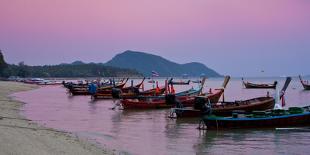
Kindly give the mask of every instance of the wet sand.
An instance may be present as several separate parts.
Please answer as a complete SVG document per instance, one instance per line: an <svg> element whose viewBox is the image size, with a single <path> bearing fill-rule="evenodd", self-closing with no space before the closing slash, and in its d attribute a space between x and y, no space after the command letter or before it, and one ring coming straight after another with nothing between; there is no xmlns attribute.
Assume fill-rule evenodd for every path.
<svg viewBox="0 0 310 155"><path fill-rule="evenodd" d="M55 154L63 154L76 155L93 154L97 155L106 154L113 154L113 152L102 149L98 147L94 144L92 144L84 140L79 139L75 134L59 131L41 126L27 119L20 115L20 109L23 103L16 101L9 97L9 95L15 92L29 90L37 88L37 86L13 82L6 82L0 81L0 149L2 155L10 155L14 154L19 155L19 154L28 155L34 155L38 154L42 155Z"/></svg>

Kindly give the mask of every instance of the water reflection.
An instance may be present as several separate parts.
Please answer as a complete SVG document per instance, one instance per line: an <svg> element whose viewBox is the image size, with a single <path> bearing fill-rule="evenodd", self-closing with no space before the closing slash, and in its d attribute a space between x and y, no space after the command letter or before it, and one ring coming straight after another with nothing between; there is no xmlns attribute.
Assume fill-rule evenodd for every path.
<svg viewBox="0 0 310 155"><path fill-rule="evenodd" d="M233 130L231 131L202 131L203 135L197 142L194 146L197 154L204 154L208 153L215 154L231 154L229 153L238 154L305 154L308 150L307 146L310 142L308 140L310 136L308 132L297 132L269 130Z"/></svg>
<svg viewBox="0 0 310 155"><path fill-rule="evenodd" d="M104 100L92 101L89 96L71 96L66 93L66 90L59 86L55 87L43 87L39 89L15 94L16 98L26 103L23 108L23 113L28 118L46 126L72 132L82 137L94 140L103 146L118 150L119 153L136 154L240 154L304 154L308 153L308 149L310 134L309 132L286 131L264 130L244 130L218 131L201 131L197 130L199 119L172 119L168 118L170 111L169 109L157 110L118 110L118 108L111 110L117 102L112 100ZM272 94L274 90L254 90L243 89L239 79L232 79L225 91L225 99L235 101L260 96L265 96L268 91ZM287 106L300 106L309 105L310 91L303 91L299 81L293 81L287 91L286 96ZM206 87L216 88L222 84L222 79L209 79ZM265 81L269 82L271 79L251 79L251 81ZM177 87L176 89L186 89L193 86ZM279 80L279 86L283 85L283 79Z"/></svg>

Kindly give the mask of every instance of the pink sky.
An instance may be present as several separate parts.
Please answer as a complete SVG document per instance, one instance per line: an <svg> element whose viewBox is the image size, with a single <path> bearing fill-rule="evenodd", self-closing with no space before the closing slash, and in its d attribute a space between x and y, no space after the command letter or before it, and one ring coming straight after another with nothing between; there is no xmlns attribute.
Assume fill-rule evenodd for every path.
<svg viewBox="0 0 310 155"><path fill-rule="evenodd" d="M0 47L4 52L8 62L13 63L23 61L27 64L54 64L79 60L87 62L105 62L110 59L116 54L129 49L157 54L180 63L195 61L201 62L223 74L242 75L257 75L262 68L272 75L303 74L309 74L307 61L310 55L310 1L306 0L155 0L27 0L0 0Z"/></svg>

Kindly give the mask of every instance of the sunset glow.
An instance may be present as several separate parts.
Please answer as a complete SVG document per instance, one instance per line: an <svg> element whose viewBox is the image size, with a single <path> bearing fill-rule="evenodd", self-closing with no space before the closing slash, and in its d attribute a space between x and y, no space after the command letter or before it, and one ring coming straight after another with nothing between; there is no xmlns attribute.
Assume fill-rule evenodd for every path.
<svg viewBox="0 0 310 155"><path fill-rule="evenodd" d="M0 5L0 47L3 51L9 63L17 63L21 61L31 65L42 64L55 64L77 60L88 62L106 62L116 54L129 49L147 52L161 56L180 63L195 61L201 62L223 74L229 74L241 76L245 73L250 76L260 74L258 70L265 69L269 75L298 74L310 74L306 66L310 66L306 62L310 55L310 1L304 0L197 0L159 0L155 1L149 0L31 0L1 0Z"/></svg>

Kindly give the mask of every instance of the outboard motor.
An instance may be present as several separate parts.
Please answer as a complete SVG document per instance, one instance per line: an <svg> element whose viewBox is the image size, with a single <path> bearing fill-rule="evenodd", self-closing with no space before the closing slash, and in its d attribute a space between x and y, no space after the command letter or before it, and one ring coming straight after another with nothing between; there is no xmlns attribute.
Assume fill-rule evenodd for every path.
<svg viewBox="0 0 310 155"><path fill-rule="evenodd" d="M194 109L197 109L201 111L202 115L210 115L212 113L211 104L208 102L206 106L206 101L204 97L196 97L195 100L194 105Z"/></svg>
<svg viewBox="0 0 310 155"><path fill-rule="evenodd" d="M205 98L201 97L195 97L194 104L194 109L200 110L204 109L205 106L206 108L205 102L206 104Z"/></svg>
<svg viewBox="0 0 310 155"><path fill-rule="evenodd" d="M116 88L112 88L112 97L116 99L120 99L121 97L121 92L122 94L121 89Z"/></svg>
<svg viewBox="0 0 310 155"><path fill-rule="evenodd" d="M176 105L176 108L183 108L183 107L182 103L178 100L174 94L168 94L167 96L166 94L165 101L166 99L166 104L169 105Z"/></svg>
<svg viewBox="0 0 310 155"><path fill-rule="evenodd" d="M171 105L175 104L175 102L176 98L174 94L168 94L165 96L166 104Z"/></svg>

